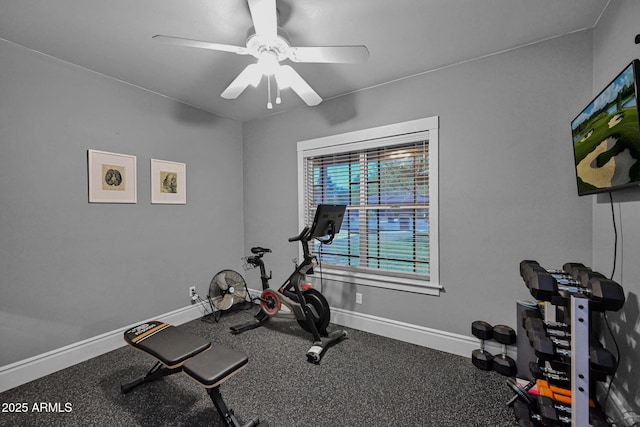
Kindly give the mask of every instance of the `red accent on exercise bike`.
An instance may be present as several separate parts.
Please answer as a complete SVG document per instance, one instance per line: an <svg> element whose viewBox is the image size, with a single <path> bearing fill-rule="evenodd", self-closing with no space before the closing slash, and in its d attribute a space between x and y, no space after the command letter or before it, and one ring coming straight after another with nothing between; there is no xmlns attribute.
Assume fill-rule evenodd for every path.
<svg viewBox="0 0 640 427"><path fill-rule="evenodd" d="M300 289L304 292L309 290L312 289L312 284L310 283L305 283L300 285ZM283 287L281 287L278 291L278 292L283 293L285 288Z"/></svg>
<svg viewBox="0 0 640 427"><path fill-rule="evenodd" d="M281 308L281 304L277 293L271 289L267 289L262 292L260 299L260 305L265 314L272 316L276 315Z"/></svg>

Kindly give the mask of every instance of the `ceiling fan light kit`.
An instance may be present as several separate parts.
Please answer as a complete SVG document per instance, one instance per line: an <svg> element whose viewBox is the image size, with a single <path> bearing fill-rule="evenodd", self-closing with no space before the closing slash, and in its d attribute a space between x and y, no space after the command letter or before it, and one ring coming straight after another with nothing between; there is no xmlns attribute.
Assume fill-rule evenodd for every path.
<svg viewBox="0 0 640 427"><path fill-rule="evenodd" d="M257 87L266 75L267 81L267 109L273 109L271 87L273 77L276 93L275 104L281 104L280 90L290 88L309 106L316 106L323 100L306 81L289 65L282 65L281 61L288 60L298 63L362 63L368 61L369 51L365 46L343 46L293 47L286 32L277 25L276 0L248 0L249 7L255 32L247 38L246 47L221 44L162 35L157 35L152 38L161 42L190 47L234 53L240 55L250 55L256 58L258 62L247 65L221 94L224 99L237 99L248 86Z"/></svg>

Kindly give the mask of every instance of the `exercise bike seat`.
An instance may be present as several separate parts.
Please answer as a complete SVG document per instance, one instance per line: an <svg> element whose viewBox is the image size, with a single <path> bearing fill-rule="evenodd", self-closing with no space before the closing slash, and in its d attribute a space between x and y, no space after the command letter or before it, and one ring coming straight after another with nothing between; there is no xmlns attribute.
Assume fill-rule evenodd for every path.
<svg viewBox="0 0 640 427"><path fill-rule="evenodd" d="M189 359L211 347L211 342L201 337L182 332L177 328L164 322L156 321L151 321L137 326L125 332L124 338L127 343L135 348L143 351L155 357L159 360L166 366L170 368L178 367Z"/></svg>
<svg viewBox="0 0 640 427"><path fill-rule="evenodd" d="M207 388L216 387L234 374L238 372L248 364L248 358L245 354L221 346L213 345L210 350L203 352L188 360L182 367L184 372L198 382Z"/></svg>
<svg viewBox="0 0 640 427"><path fill-rule="evenodd" d="M260 247L253 247L252 246L251 251L253 254L270 253L272 252L271 249Z"/></svg>

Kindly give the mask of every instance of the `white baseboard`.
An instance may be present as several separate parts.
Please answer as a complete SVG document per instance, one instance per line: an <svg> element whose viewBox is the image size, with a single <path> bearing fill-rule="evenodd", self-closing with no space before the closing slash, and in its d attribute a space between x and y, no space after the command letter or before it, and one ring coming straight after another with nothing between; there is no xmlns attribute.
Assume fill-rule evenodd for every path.
<svg viewBox="0 0 640 427"><path fill-rule="evenodd" d="M125 345L122 333L134 326L149 320L160 320L175 325L179 325L203 316L200 304L194 304L156 317L138 322L85 340L4 366L0 367L0 392L2 392L74 365L116 349Z"/></svg>
<svg viewBox="0 0 640 427"><path fill-rule="evenodd" d="M370 315L331 307L331 322L340 325L386 337L470 358L473 350L479 348L479 341L472 336L468 336L425 327ZM485 344L485 349L494 355L501 353L501 345L488 340ZM517 353L515 346L509 346L506 353L515 360Z"/></svg>

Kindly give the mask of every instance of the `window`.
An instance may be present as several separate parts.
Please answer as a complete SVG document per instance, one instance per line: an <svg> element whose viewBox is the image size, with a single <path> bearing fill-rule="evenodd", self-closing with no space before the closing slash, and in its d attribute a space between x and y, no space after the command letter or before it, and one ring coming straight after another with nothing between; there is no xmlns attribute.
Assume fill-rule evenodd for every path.
<svg viewBox="0 0 640 427"><path fill-rule="evenodd" d="M324 275L336 280L429 294L439 294L438 275L437 191L437 148L438 118L434 117L306 141L298 142L300 222L310 225L318 203L347 204L347 211L339 234L330 246L314 242L312 250L322 260Z"/></svg>

